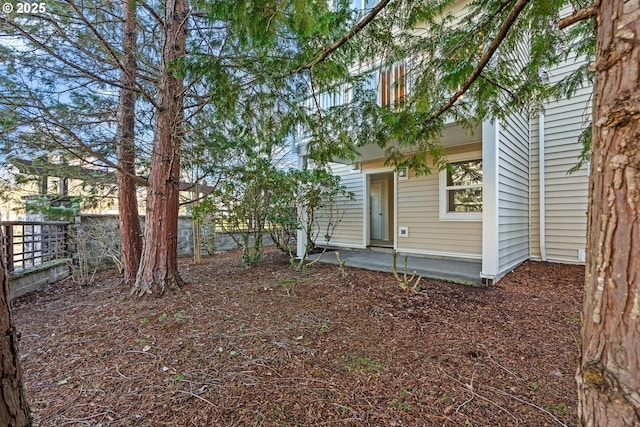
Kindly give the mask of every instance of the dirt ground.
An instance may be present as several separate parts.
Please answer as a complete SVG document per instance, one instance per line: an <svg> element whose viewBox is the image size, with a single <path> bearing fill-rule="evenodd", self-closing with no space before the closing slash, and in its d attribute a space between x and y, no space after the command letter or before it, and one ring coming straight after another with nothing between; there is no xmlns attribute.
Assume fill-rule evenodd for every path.
<svg viewBox="0 0 640 427"><path fill-rule="evenodd" d="M301 272L290 270L287 258L276 252L267 253L261 266L249 270L242 265L238 251L207 257L200 266L182 259L180 272L187 283L181 291L158 298L133 299L114 271L99 272L92 285L82 287L68 280L13 301L13 313L20 337L21 361L35 426L515 426L577 425L575 377L584 267L526 262L492 288L475 288L424 279L421 293L403 293L391 274L347 268L345 278L333 265L318 265Z"/></svg>

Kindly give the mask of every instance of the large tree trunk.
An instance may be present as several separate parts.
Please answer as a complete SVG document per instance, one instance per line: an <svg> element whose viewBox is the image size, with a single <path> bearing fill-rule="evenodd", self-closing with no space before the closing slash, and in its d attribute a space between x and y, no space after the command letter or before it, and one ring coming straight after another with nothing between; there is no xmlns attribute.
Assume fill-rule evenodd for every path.
<svg viewBox="0 0 640 427"><path fill-rule="evenodd" d="M584 426L640 426L640 224L638 220L640 208L640 8L638 0L602 0L597 11L596 81L594 91L594 108L588 232L588 248L583 315L581 360L577 375L580 423Z"/></svg>
<svg viewBox="0 0 640 427"><path fill-rule="evenodd" d="M134 89L137 66L136 57L136 8L135 1L123 0L124 16L122 65L121 84L118 117L118 163L121 168L135 176L135 149L134 145L135 125L135 97ZM131 177L122 171L118 171L117 178L119 217L121 244L121 253L125 283L132 285L135 281L140 262L142 247L142 241L135 183Z"/></svg>
<svg viewBox="0 0 640 427"><path fill-rule="evenodd" d="M165 5L164 24L162 73L158 84L158 109L147 198L147 209L142 257L132 293L142 294L149 293L163 294L167 289L178 287L181 282L178 272L177 259L177 243L180 171L180 151L182 139L183 103L183 83L177 72L177 60L185 55L186 35L186 19L188 8L188 0L167 0Z"/></svg>
<svg viewBox="0 0 640 427"><path fill-rule="evenodd" d="M22 380L22 373L19 365L17 339L11 315L10 302L10 293L5 263L6 259L4 248L4 238L0 227L0 279L2 283L2 293L0 297L0 330L2 331L3 341L0 356L0 426L30 426L32 422Z"/></svg>

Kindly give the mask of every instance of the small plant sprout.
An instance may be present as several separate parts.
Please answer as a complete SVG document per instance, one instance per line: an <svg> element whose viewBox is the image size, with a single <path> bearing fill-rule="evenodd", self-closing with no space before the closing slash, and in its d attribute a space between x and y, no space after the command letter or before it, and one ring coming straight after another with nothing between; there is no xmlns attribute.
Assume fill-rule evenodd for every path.
<svg viewBox="0 0 640 427"><path fill-rule="evenodd" d="M405 411L410 411L411 409L411 405L406 402L398 400L399 399L393 399L389 404L389 406L393 409Z"/></svg>
<svg viewBox="0 0 640 427"><path fill-rule="evenodd" d="M185 322L191 317L185 313L185 310L180 310L174 314L174 318L178 320L183 320L181 321Z"/></svg>
<svg viewBox="0 0 640 427"><path fill-rule="evenodd" d="M417 272L415 270L410 278L408 275L407 272L407 266L408 258L405 254L404 259L404 265L402 278L398 273L397 268L397 253L394 249L392 252L392 272L402 290L406 291L410 290L414 292L418 292L421 276L417 276Z"/></svg>
<svg viewBox="0 0 640 427"><path fill-rule="evenodd" d="M384 368L386 362L363 356L355 356L348 361L344 364L345 368L350 372L356 374L365 374L377 377L380 375L380 371Z"/></svg>

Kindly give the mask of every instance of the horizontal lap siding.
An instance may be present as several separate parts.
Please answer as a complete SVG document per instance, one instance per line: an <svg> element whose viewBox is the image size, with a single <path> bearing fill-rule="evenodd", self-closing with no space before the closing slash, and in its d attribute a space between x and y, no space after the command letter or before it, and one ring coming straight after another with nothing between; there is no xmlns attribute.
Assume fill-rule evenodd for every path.
<svg viewBox="0 0 640 427"><path fill-rule="evenodd" d="M347 190L354 194L356 200L349 200L341 197L336 204L343 213L342 218L336 227L330 240L329 244L333 246L352 247L361 247L363 244L363 176L348 165L332 164L331 171L333 174L341 177L341 184L346 186ZM326 212L321 211L318 215L319 232L318 243L322 244L326 243L324 237L329 218L329 216Z"/></svg>
<svg viewBox="0 0 640 427"><path fill-rule="evenodd" d="M397 191L397 221L398 227L406 226L409 230L409 237L397 237L398 250L402 251L477 258L481 257L482 245L482 221L440 221L439 214L439 175L435 167L431 175L417 177L411 172L408 180L399 180ZM448 150L449 154L468 153L472 157L481 157L481 144L477 143L472 145Z"/></svg>
<svg viewBox="0 0 640 427"><path fill-rule="evenodd" d="M528 147L529 135L529 125L527 116L523 114L513 114L503 122L500 130L499 141L499 156L498 233L498 269L500 273L529 258L529 151Z"/></svg>
<svg viewBox="0 0 640 427"><path fill-rule="evenodd" d="M578 262L579 250L584 249L586 244L586 216L588 197L588 175L586 165L573 174L568 174L569 170L577 164L582 147L578 140L582 130L590 123L591 87L586 87L578 90L572 98L552 102L545 105L544 129L545 139L545 234L547 258L551 261L561 261ZM532 118L531 173L532 190L531 195L531 255L536 258L541 258L539 231L539 206L540 188L539 165L539 137L538 120L537 115ZM569 61L550 74L551 82L557 82L577 67L579 63Z"/></svg>

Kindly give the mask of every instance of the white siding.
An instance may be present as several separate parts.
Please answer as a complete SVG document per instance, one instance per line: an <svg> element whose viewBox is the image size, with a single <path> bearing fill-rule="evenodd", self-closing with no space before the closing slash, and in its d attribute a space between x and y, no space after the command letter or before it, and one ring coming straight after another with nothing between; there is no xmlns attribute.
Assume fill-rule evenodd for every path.
<svg viewBox="0 0 640 427"><path fill-rule="evenodd" d="M513 114L508 119L503 120L500 128L498 154L499 158L498 187L498 270L500 275L511 268L529 258L529 125L527 116L523 114Z"/></svg>
<svg viewBox="0 0 640 427"><path fill-rule="evenodd" d="M549 103L544 106L545 164L545 227L546 253L548 261L563 262L580 262L579 253L586 247L586 216L588 197L588 174L586 165L572 175L567 172L577 164L582 147L578 140L580 134L589 123L591 112L591 87L580 88L571 99L565 99ZM536 259L541 259L540 242L540 210L539 199L540 195L539 156L540 151L538 118L537 114L532 118L531 149L531 199L530 246L531 256ZM551 82L556 82L567 75L578 66L579 62L569 61L550 73Z"/></svg>

